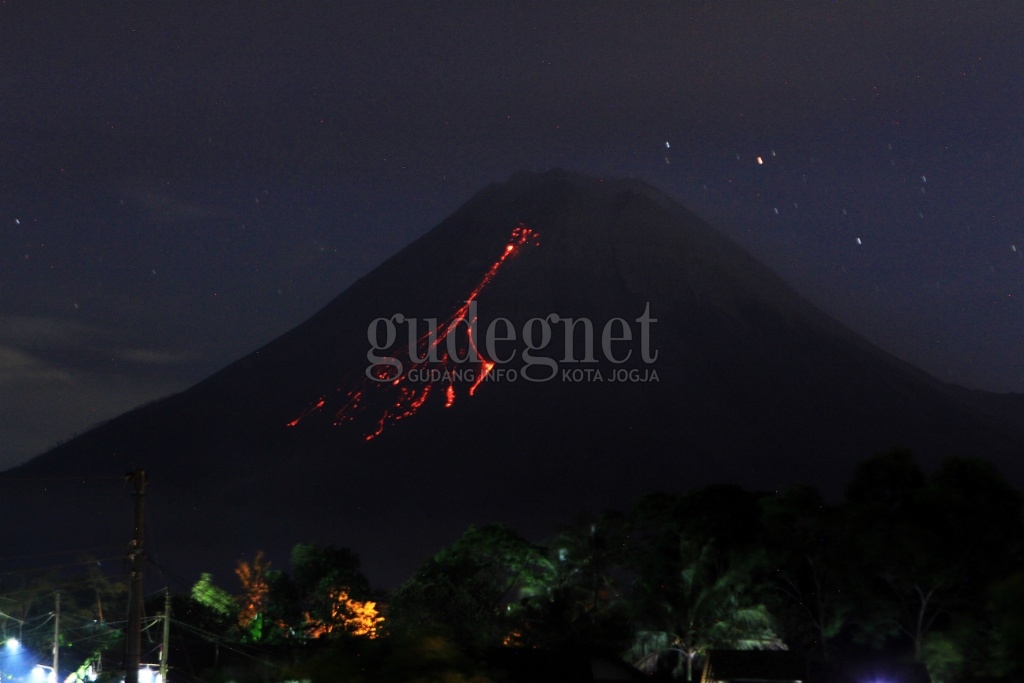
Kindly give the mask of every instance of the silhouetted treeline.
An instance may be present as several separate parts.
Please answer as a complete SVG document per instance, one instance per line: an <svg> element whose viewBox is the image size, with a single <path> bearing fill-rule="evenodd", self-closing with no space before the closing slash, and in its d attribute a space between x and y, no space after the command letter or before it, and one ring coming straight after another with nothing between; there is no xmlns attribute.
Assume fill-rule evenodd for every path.
<svg viewBox="0 0 1024 683"><path fill-rule="evenodd" d="M985 460L950 457L927 477L907 451L895 451L868 459L857 469L841 502L829 503L810 486L768 493L718 485L680 494L656 493L643 498L628 512L581 518L543 545L532 544L503 526L475 529L425 563L392 597L386 613L391 630L439 633L469 653L504 644L526 647L584 648L615 653L649 671L698 678L702 654L709 649L786 648L820 659L884 657L925 662L936 683L991 680L1024 673L1024 586L1022 498Z"/></svg>
<svg viewBox="0 0 1024 683"><path fill-rule="evenodd" d="M288 570L273 567L260 553L236 566L237 582L204 574L187 595L173 596L172 681L308 679L312 681L509 680L501 652L530 650L619 657L663 680L699 678L704 655L709 649L787 649L817 660L882 659L925 662L935 683L977 683L1024 678L1024 526L1021 495L984 459L949 458L927 476L907 451L895 451L869 458L857 468L840 501L827 501L811 486L763 493L720 484L679 494L655 492L638 500L629 511L579 516L542 544L499 524L470 529L450 547L440 550L389 596L372 591L353 550L304 544L295 545ZM39 653L47 650L54 593L61 590L67 631L61 646L72 671L71 657L105 663L113 676L124 602L123 585L108 580L94 561L76 564L72 576L4 577L4 636L19 635ZM162 611L162 597L153 596L147 614ZM152 628L145 639L156 647Z"/></svg>

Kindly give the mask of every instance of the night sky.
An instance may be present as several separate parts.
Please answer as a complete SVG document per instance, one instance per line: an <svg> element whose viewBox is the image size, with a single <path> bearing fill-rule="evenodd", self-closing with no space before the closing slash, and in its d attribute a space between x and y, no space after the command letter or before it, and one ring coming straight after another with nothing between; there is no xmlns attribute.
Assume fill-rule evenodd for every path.
<svg viewBox="0 0 1024 683"><path fill-rule="evenodd" d="M1019 3L704 2L614 3L109 2L85 3L2 0L0 16L0 467L10 466L121 412L189 386L303 321L390 255L441 221L478 190L521 169L638 177L670 193L780 273L802 294L885 349L951 382L997 391L1024 391L1024 11Z"/></svg>

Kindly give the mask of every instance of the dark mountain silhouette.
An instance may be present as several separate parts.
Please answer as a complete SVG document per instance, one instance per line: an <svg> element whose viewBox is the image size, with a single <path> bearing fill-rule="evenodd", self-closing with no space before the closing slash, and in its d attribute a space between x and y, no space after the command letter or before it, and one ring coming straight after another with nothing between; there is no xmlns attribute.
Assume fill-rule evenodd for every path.
<svg viewBox="0 0 1024 683"><path fill-rule="evenodd" d="M455 539L470 523L504 522L538 536L580 511L624 506L644 492L728 482L765 490L807 481L835 494L861 458L897 446L910 448L928 465L949 454L982 456L995 462L1017 486L1023 481L1024 401L946 385L871 345L809 304L769 270L657 190L637 181L586 178L555 171L543 174L517 173L506 183L486 188L444 222L366 276L305 323L186 391L132 411L7 472L2 505L20 521L6 536L18 553L124 545L130 529L128 490L114 478L141 467L150 477L147 501L150 554L164 566L193 580L202 567L225 576L236 559L263 547L282 567L291 544L308 541L350 546L363 556L371 580L390 586L402 580L423 558ZM419 321L451 317L482 282L487 285L473 296L480 333L498 317L509 319L519 338L499 348L519 353L497 369L522 368L523 329L529 318L552 315L593 320L596 363L560 363L560 369L656 371L656 382L490 381L468 396L469 383L457 382L451 407L444 384L433 385L426 399L414 382L376 384L365 379L370 321L399 313ZM627 320L635 337L613 348L634 353L620 366L604 359L600 330L612 317ZM552 324L549 345L536 354L561 360L565 350L564 325ZM644 363L636 320L650 306L649 346L657 361ZM396 401L409 410L421 401L416 414L404 419L378 419ZM535 232L512 249L509 242L517 225ZM573 353L583 356L582 336L574 338ZM362 387L356 406L343 406Z"/></svg>

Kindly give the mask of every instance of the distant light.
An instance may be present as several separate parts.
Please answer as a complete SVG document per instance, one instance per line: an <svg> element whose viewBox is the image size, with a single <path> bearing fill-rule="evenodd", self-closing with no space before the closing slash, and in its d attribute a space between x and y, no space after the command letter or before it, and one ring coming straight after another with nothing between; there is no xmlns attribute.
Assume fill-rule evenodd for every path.
<svg viewBox="0 0 1024 683"><path fill-rule="evenodd" d="M20 642L16 638L12 637L6 641L5 645L8 650L12 652L18 652L20 648Z"/></svg>
<svg viewBox="0 0 1024 683"><path fill-rule="evenodd" d="M44 665L37 665L31 670L30 679L33 683L56 683L56 675L52 668Z"/></svg>
<svg viewBox="0 0 1024 683"><path fill-rule="evenodd" d="M861 238L857 237L859 238L856 238L856 243L859 245L863 244Z"/></svg>
<svg viewBox="0 0 1024 683"><path fill-rule="evenodd" d="M761 156L757 156L756 159L758 165L762 165L763 164L763 160Z"/></svg>
<svg viewBox="0 0 1024 683"><path fill-rule="evenodd" d="M146 666L144 666L139 669L139 674L138 679L139 683L162 683L161 677L159 673L153 669Z"/></svg>

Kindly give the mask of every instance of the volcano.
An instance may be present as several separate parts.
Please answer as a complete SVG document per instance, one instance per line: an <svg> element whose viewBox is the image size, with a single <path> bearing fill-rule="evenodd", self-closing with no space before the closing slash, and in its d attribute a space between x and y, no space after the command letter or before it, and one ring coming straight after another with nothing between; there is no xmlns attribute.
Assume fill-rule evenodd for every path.
<svg viewBox="0 0 1024 683"><path fill-rule="evenodd" d="M424 559L473 525L501 521L539 538L578 512L622 508L644 493L726 482L764 491L806 482L833 494L863 457L896 447L910 448L926 466L947 455L978 455L993 461L1018 487L1024 480L1024 399L971 391L941 382L867 342L811 305L772 272L664 194L636 180L590 178L556 171L514 174L507 182L487 187L445 221L365 276L308 321L186 391L126 413L4 474L8 517L24 520L6 532L8 547L42 551L123 547L130 533L128 492L120 478L140 468L150 477L146 500L149 555L165 570L193 578L201 568L225 575L237 559L263 548L282 565L288 548L299 542L332 543L358 551L373 582L395 587Z"/></svg>

